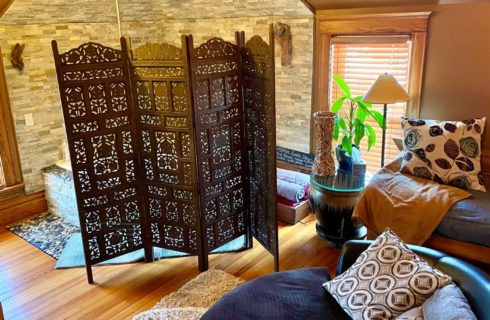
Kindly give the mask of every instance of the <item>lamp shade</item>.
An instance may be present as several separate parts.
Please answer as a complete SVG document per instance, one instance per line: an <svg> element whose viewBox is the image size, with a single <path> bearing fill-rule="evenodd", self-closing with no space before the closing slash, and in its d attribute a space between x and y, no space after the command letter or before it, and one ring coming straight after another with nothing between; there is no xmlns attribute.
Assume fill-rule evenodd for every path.
<svg viewBox="0 0 490 320"><path fill-rule="evenodd" d="M382 104L388 104L400 102L405 102L411 99L410 98L407 93L404 89L392 75L385 73L384 75L380 75L364 96L362 100L367 103Z"/></svg>

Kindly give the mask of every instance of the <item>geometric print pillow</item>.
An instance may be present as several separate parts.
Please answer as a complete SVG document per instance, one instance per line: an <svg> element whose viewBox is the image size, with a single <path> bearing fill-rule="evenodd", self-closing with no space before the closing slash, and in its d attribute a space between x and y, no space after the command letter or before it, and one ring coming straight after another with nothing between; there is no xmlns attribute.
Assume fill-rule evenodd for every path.
<svg viewBox="0 0 490 320"><path fill-rule="evenodd" d="M443 121L402 118L401 125L404 136L404 156L400 171L404 173L465 189L485 191L481 171L481 136L484 130L486 118L462 121Z"/></svg>
<svg viewBox="0 0 490 320"><path fill-rule="evenodd" d="M387 228L358 258L350 268L334 279L323 284L324 287L347 313L354 319L392 319L415 307L419 306L437 290L452 282L451 278L431 266L419 257L402 242L394 232Z"/></svg>

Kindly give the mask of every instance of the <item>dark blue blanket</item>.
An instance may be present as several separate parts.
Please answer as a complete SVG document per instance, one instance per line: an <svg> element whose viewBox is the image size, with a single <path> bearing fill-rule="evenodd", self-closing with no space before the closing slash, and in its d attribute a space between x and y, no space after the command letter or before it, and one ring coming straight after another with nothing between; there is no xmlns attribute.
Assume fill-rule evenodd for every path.
<svg viewBox="0 0 490 320"><path fill-rule="evenodd" d="M330 278L326 268L308 268L275 273L249 281L223 296L216 304L211 307L201 319L206 320L243 320L247 319L254 320L293 320L297 319L320 320L332 319L339 320L350 318L341 308L335 300L323 289L322 284Z"/></svg>

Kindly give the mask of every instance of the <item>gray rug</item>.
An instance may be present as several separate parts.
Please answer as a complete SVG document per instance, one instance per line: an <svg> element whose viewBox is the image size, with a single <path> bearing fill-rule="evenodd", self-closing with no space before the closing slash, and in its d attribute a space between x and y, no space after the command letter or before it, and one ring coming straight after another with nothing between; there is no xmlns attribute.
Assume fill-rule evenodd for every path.
<svg viewBox="0 0 490 320"><path fill-rule="evenodd" d="M71 224L65 220L54 214L46 213L38 217L15 224L7 227L10 231L22 238L45 253L56 259L60 257L61 253L66 245L68 241L75 232L79 232L79 228Z"/></svg>

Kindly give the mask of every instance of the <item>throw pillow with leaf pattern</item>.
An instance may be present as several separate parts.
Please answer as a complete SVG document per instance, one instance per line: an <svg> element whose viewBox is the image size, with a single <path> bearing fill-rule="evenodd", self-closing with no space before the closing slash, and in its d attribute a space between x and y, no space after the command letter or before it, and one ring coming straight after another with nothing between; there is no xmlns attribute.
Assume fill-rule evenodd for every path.
<svg viewBox="0 0 490 320"><path fill-rule="evenodd" d="M404 148L404 155L400 171L404 173L436 181L436 182L466 189L486 191L482 180L481 169L481 136L484 130L486 118L462 121L443 121L402 118L401 125L404 136L403 144Z"/></svg>

